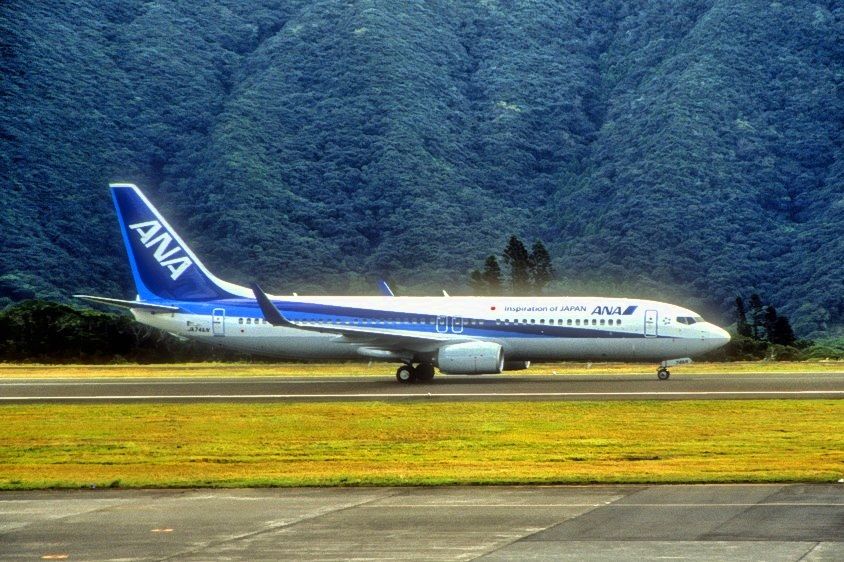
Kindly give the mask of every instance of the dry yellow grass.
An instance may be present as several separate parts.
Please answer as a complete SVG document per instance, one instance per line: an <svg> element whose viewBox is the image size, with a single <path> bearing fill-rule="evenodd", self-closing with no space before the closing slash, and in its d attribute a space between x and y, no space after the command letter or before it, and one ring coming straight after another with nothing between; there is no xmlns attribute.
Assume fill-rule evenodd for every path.
<svg viewBox="0 0 844 562"><path fill-rule="evenodd" d="M0 379L9 378L112 378L145 377L177 378L186 377L236 377L293 376L316 377L345 376L391 376L396 365L385 363L347 363L288 363L266 364L231 363L201 363L145 365L128 364L114 365L52 365L30 364L0 364ZM814 362L758 362L702 363L673 367L671 373L718 374L742 374L844 372L844 361ZM591 375L654 374L657 364L641 363L587 363L568 362L535 364L527 371L507 372L508 376L547 374L568 375L587 374Z"/></svg>
<svg viewBox="0 0 844 562"><path fill-rule="evenodd" d="M0 488L96 487L356 485L526 483L835 481L844 476L844 401L768 401L578 402L395 404L371 403L264 404L53 405L3 406L0 420Z"/></svg>

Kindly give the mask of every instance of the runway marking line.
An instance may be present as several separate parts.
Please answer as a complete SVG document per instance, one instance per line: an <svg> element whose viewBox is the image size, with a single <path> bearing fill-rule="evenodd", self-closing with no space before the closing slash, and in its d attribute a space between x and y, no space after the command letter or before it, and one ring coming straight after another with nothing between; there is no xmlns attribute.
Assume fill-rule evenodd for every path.
<svg viewBox="0 0 844 562"><path fill-rule="evenodd" d="M796 396L844 396L844 390L767 391L752 391L702 391L624 392L573 392L519 393L412 393L380 393L320 394L231 394L193 395L126 395L36 396L0 397L0 401L10 402L21 401L66 401L79 400L83 401L132 400L186 400L257 399L372 399L469 398L496 398L581 397L590 397L695 396L768 396L773 395Z"/></svg>
<svg viewBox="0 0 844 562"><path fill-rule="evenodd" d="M590 503L576 504L456 504L440 503L422 504L368 505L360 507L376 509L385 508L399 509L404 508L531 508L558 508L606 507L665 508L683 507L694 508L717 507L715 508L734 507L838 507L844 508L844 503L788 503L784 502L768 503L706 503L702 504L688 503L645 504L635 503L623 503L611 502L599 504Z"/></svg>

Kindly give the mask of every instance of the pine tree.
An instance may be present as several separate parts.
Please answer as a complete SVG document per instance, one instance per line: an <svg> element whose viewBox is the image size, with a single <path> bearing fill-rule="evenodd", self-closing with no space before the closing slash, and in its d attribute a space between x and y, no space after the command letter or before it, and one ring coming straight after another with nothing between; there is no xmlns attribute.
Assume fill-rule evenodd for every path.
<svg viewBox="0 0 844 562"><path fill-rule="evenodd" d="M530 288L530 256L524 244L514 235L512 235L503 253L504 260L510 269L510 279L513 295L523 295L528 293Z"/></svg>
<svg viewBox="0 0 844 562"><path fill-rule="evenodd" d="M751 333L751 328L747 321L746 310L742 299L740 296L735 299L736 306L737 330L738 335L745 337L750 337Z"/></svg>
<svg viewBox="0 0 844 562"><path fill-rule="evenodd" d="M749 300L752 322L752 337L757 340L761 339L759 333L759 329L763 324L763 319L764 315L763 304L759 295L755 293L750 296L750 302Z"/></svg>
<svg viewBox="0 0 844 562"><path fill-rule="evenodd" d="M795 335L790 325L788 318L784 316L778 316L773 327L772 333L768 335L771 342L780 345L793 346L796 340Z"/></svg>
<svg viewBox="0 0 844 562"><path fill-rule="evenodd" d="M501 269L495 256L491 255L486 258L482 278L486 287L486 293L490 295L502 295L502 274Z"/></svg>
<svg viewBox="0 0 844 562"><path fill-rule="evenodd" d="M774 343L773 342L774 331L778 316L775 308L771 305L766 307L764 317L764 326L766 339L770 342Z"/></svg>
<svg viewBox="0 0 844 562"><path fill-rule="evenodd" d="M545 287L553 279L553 269L550 256L546 248L540 240L536 240L533 246L529 257L529 261L532 284L534 294L540 295Z"/></svg>

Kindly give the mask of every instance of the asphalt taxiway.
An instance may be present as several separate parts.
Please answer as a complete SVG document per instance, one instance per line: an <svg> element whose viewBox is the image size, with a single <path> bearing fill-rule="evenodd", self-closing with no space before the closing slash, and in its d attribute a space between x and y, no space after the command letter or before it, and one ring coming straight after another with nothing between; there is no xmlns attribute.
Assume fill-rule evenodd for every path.
<svg viewBox="0 0 844 562"><path fill-rule="evenodd" d="M744 399L844 399L844 373L835 373L717 374L677 374L667 381L658 381L655 375L509 375L463 377L438 375L431 383L400 384L392 377L287 377L179 379L145 378L110 379L0 379L0 404L43 402L163 402L352 401L356 400L377 401L615 400Z"/></svg>
<svg viewBox="0 0 844 562"><path fill-rule="evenodd" d="M731 485L389 488L275 489L143 491L86 490L0 493L0 557L4 560L426 560L758 560L844 560L844 484L821 485Z"/></svg>

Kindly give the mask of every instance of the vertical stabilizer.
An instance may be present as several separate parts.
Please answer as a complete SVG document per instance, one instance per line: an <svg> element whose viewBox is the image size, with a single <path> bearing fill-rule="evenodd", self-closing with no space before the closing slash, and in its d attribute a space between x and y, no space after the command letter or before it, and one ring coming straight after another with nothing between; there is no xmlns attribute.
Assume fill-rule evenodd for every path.
<svg viewBox="0 0 844 562"><path fill-rule="evenodd" d="M199 301L240 297L251 298L253 294L246 288L222 281L209 272L167 222L134 184L115 183L110 186L130 263L138 295L143 300L161 299Z"/></svg>

